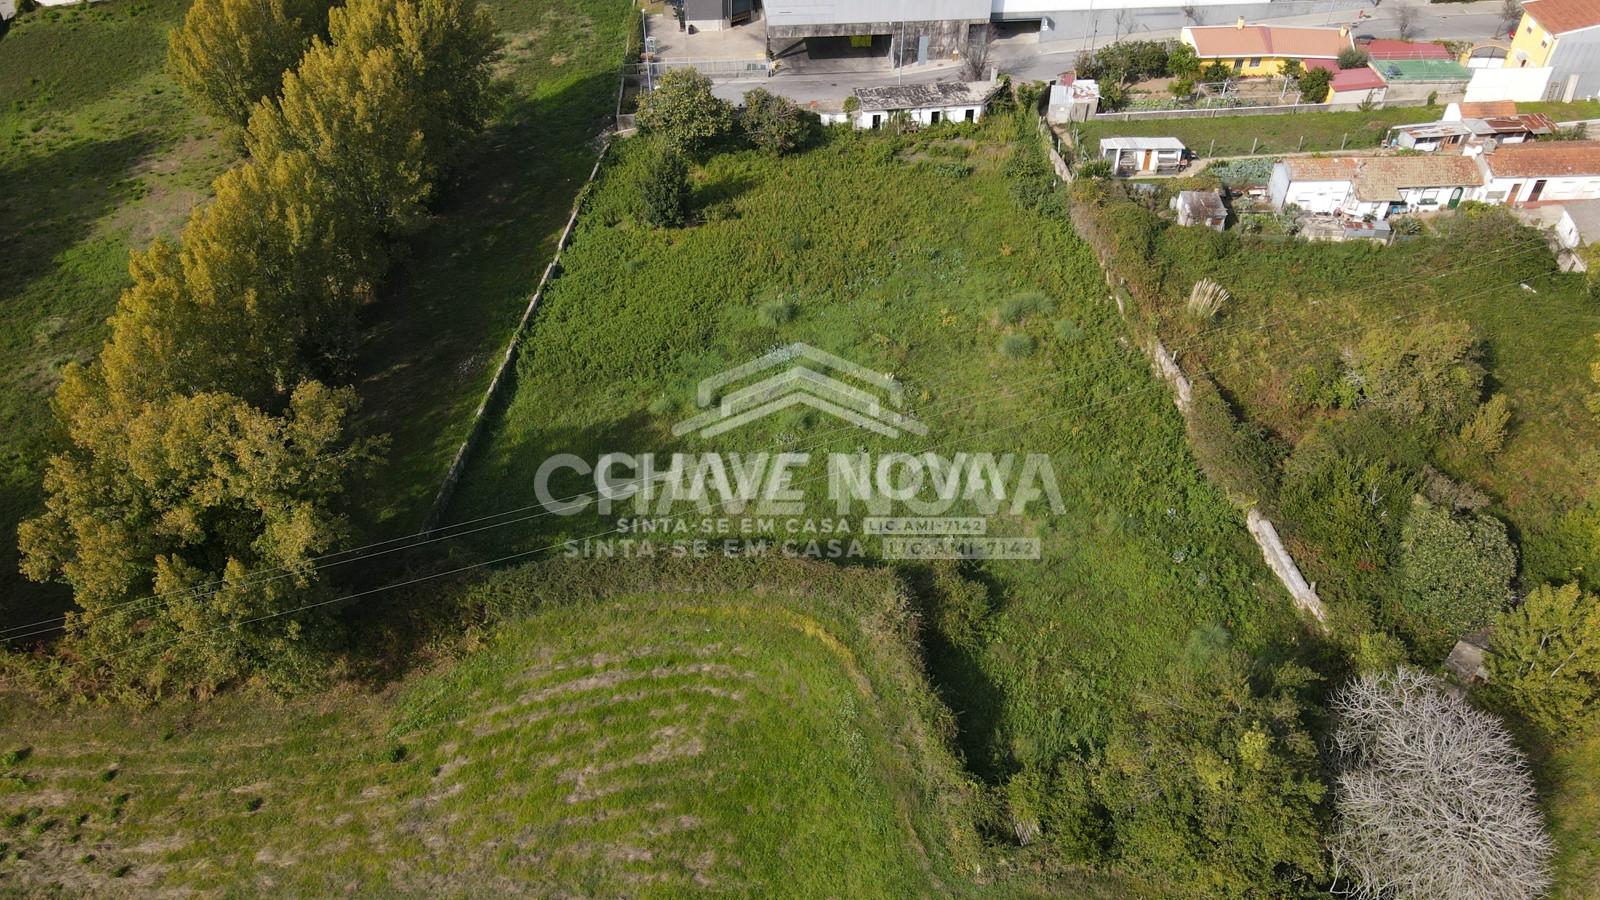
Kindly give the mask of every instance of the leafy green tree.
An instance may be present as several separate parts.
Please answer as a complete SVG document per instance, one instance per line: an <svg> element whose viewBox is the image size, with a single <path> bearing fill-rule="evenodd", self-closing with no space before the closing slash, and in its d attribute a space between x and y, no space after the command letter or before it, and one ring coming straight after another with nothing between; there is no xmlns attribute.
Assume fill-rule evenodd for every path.
<svg viewBox="0 0 1600 900"><path fill-rule="evenodd" d="M1208 83L1218 83L1226 81L1233 77L1233 72L1228 66L1220 62L1214 61L1203 67L1200 75L1201 81Z"/></svg>
<svg viewBox="0 0 1600 900"><path fill-rule="evenodd" d="M1429 428L1450 427L1459 424L1478 404L1484 373L1469 326L1464 321L1437 322L1373 329L1366 334L1355 349L1355 369L1362 382L1364 398L1399 421L1414 422Z"/></svg>
<svg viewBox="0 0 1600 900"><path fill-rule="evenodd" d="M680 152L666 142L656 142L647 151L647 155L639 169L638 189L644 222L654 227L661 228L681 227L687 220L690 198L690 188L687 163Z"/></svg>
<svg viewBox="0 0 1600 900"><path fill-rule="evenodd" d="M1592 594L1582 592L1576 584L1558 586L1542 585L1528 595L1519 606L1502 612L1496 619L1488 662L1491 694L1515 708L1524 718L1554 737L1563 737L1592 728L1600 711L1600 601Z"/></svg>
<svg viewBox="0 0 1600 900"><path fill-rule="evenodd" d="M636 120L641 131L658 135L683 152L694 154L731 131L733 122L731 105L713 96L711 79L691 68L676 68L665 73L657 83L655 89L642 99Z"/></svg>
<svg viewBox="0 0 1600 900"><path fill-rule="evenodd" d="M328 199L309 159L299 152L277 156L269 162L249 162L224 174L214 183L215 201L193 213L177 247L162 240L132 258L132 284L120 298L95 376L104 381L110 401L127 408L174 393L228 392L256 404L280 403L287 387L307 372L337 370L348 357L356 308L381 270L381 257L370 235L357 233Z"/></svg>
<svg viewBox="0 0 1600 900"><path fill-rule="evenodd" d="M1297 87L1301 94L1301 102L1314 103L1321 103L1326 100L1331 85L1332 73L1326 69L1317 68L1307 71L1297 79Z"/></svg>
<svg viewBox="0 0 1600 900"><path fill-rule="evenodd" d="M1401 602L1418 637L1446 642L1487 625L1512 597L1511 584L1517 569L1517 555L1501 522L1486 515L1458 516L1417 497L1402 529L1400 568Z"/></svg>
<svg viewBox="0 0 1600 900"><path fill-rule="evenodd" d="M815 125L815 117L802 110L789 98L773 94L760 87L745 93L743 111L740 117L741 125L752 143L759 148L781 155L801 148L811 138Z"/></svg>
<svg viewBox="0 0 1600 900"><path fill-rule="evenodd" d="M480 126L488 112L487 67L495 51L494 37L474 0L355 0L330 13L331 44L315 41L297 69L285 76L280 102L261 104L249 122L247 148L257 161L293 152L306 153L337 210L362 233L392 239L411 233L421 222L434 184L463 134Z"/></svg>
<svg viewBox="0 0 1600 900"><path fill-rule="evenodd" d="M356 407L355 391L308 382L296 388L283 416L272 415L224 393L169 397L128 410L109 404L92 379L73 376L64 384L62 401L78 413L68 422L70 446L49 460L45 511L19 529L23 572L35 580L59 579L71 585L81 610L70 623L85 660L110 681L150 697L187 687L209 689L259 672L285 688L307 678L328 628L293 610L326 597L312 560L334 547L349 531L341 509L349 484L373 459L374 445L351 437L348 422Z"/></svg>
<svg viewBox="0 0 1600 900"><path fill-rule="evenodd" d="M1179 43L1172 46L1167 56L1167 69L1169 74L1175 77L1192 79L1201 72L1201 62L1194 48L1186 44Z"/></svg>
<svg viewBox="0 0 1600 900"><path fill-rule="evenodd" d="M176 81L209 115L242 129L258 101L277 95L284 73L298 62L314 37L325 32L330 0L195 0L181 26L169 35L167 66Z"/></svg>

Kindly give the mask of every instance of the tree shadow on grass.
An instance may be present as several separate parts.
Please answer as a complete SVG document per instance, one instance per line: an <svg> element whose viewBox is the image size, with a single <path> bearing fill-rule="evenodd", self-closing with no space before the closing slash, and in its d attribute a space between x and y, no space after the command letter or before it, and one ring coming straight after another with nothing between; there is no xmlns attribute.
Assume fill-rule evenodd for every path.
<svg viewBox="0 0 1600 900"><path fill-rule="evenodd" d="M0 168L0 247L4 248L5 265L0 266L0 302L17 297L34 280L53 271L58 254L84 239L98 220L136 196L138 188L127 176L157 146L153 134L139 133L113 140L77 142L47 155L30 157ZM16 313L6 310L7 318Z"/></svg>
<svg viewBox="0 0 1600 900"><path fill-rule="evenodd" d="M603 73L578 81L553 97L519 102L478 142L454 182L441 189L445 199L429 229L391 279L382 300L366 311L358 377L369 428L392 435L390 461L357 526L366 534L395 534L416 528L422 520L526 306L554 252L575 198L595 162L596 138L608 120L617 85L616 74Z"/></svg>

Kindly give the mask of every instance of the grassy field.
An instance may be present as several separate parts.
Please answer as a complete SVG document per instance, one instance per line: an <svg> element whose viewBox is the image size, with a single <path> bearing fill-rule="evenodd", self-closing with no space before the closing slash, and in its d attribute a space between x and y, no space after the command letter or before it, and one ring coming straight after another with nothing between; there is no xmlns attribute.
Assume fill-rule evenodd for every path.
<svg viewBox="0 0 1600 900"><path fill-rule="evenodd" d="M68 361L89 359L104 338L104 321L127 282L127 255L159 235L173 235L233 157L214 137L214 128L193 109L163 72L167 31L180 22L189 0L114 0L100 5L42 10L22 16L0 42L0 242L5 262L0 268L0 421L7 423L0 431L0 595L19 602L0 604L0 621L30 621L41 607L64 602L64 593L24 582L17 573L15 526L38 502L42 463L53 435L48 406L61 367Z"/></svg>
<svg viewBox="0 0 1600 900"><path fill-rule="evenodd" d="M372 309L360 361L361 386L370 427L393 435L390 462L375 493L363 502L364 530L385 535L410 533L420 525L521 314L553 252L576 195L596 159L597 137L614 112L624 52L629 41L639 41L627 0L487 0L507 47L499 70L506 106L464 162L461 182L448 186L435 222L394 277L383 301Z"/></svg>
<svg viewBox="0 0 1600 900"><path fill-rule="evenodd" d="M958 715L965 759L980 777L1000 784L1018 771L1044 771L1103 736L1105 710L1165 674L1196 633L1218 624L1253 648L1294 633L1286 602L1227 502L1203 480L1185 449L1180 418L1138 351L1126 345L1097 267L1084 245L1017 204L1001 171L1013 122L1001 116L979 134L941 130L904 140L836 135L828 145L782 162L752 151L718 155L696 173L700 225L670 232L641 228L631 217L636 147L624 146L596 192L520 358L514 396L470 469L449 519L463 520L535 504L534 475L545 456L563 451L591 459L603 452L803 451L1034 452L1050 455L1064 505L990 517L989 534L1039 538L1042 560L983 563L975 574L988 593L975 647L930 659L941 691ZM808 411L791 410L708 440L672 437L671 425L695 413L695 384L703 378L793 340L805 342L900 379L928 436L881 437ZM477 535L481 552L499 555L614 531L618 520L589 511L568 518L525 512ZM811 553L809 529L836 515L815 463L793 474L808 503L804 516L752 530ZM683 540L709 538L693 513ZM846 515L847 541L860 530L858 507ZM878 557L879 542L866 538L859 558L867 560ZM552 487L561 498L581 490L571 478ZM597 552L620 552L615 540L594 545Z"/></svg>
<svg viewBox="0 0 1600 900"><path fill-rule="evenodd" d="M1376 147L1394 125L1436 120L1443 111L1443 106L1435 108L1391 108L1366 111L1327 112L1266 116L1224 116L1212 118L1154 119L1135 121L1095 121L1062 126L1063 134L1076 134L1091 155L1098 153L1098 139L1114 136L1170 136L1179 138L1194 153L1201 157L1304 152ZM1584 101L1569 103L1518 103L1519 111L1548 113L1559 122L1600 117L1600 102Z"/></svg>
<svg viewBox="0 0 1600 900"><path fill-rule="evenodd" d="M797 896L908 896L972 891L976 845L953 758L941 747L941 715L922 678L900 584L891 574L802 563L753 565L722 565L505 570L461 596L441 597L438 589L411 599L484 606L507 621L461 662L371 693L349 689L281 706L235 695L196 705L170 704L132 716L123 708L52 712L48 731L35 728L39 711L8 697L0 716L0 882L25 893L150 893L463 896L489 894L679 896L688 891Z"/></svg>

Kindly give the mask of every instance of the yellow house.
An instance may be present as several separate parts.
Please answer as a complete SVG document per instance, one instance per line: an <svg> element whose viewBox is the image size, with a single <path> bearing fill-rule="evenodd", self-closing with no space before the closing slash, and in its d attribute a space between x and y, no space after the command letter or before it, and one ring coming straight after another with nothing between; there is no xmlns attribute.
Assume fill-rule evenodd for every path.
<svg viewBox="0 0 1600 900"><path fill-rule="evenodd" d="M1203 65L1220 62L1238 76L1266 76L1280 74L1288 60L1333 62L1344 51L1354 47L1348 28L1285 27L1249 25L1241 18L1232 26L1191 26L1182 29L1181 40L1195 50Z"/></svg>
<svg viewBox="0 0 1600 900"><path fill-rule="evenodd" d="M1527 0L1504 62L1506 68L1550 68L1552 89L1567 96L1590 96L1600 89L1600 4L1591 0Z"/></svg>
<svg viewBox="0 0 1600 900"><path fill-rule="evenodd" d="M1530 13L1525 10L1506 56L1505 67L1546 67L1554 51L1557 38L1537 22Z"/></svg>

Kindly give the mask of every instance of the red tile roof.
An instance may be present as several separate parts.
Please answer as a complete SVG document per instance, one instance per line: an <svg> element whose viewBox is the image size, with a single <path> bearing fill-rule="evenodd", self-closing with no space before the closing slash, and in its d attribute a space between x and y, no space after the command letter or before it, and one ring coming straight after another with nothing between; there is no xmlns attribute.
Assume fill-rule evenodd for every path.
<svg viewBox="0 0 1600 900"><path fill-rule="evenodd" d="M1502 178L1600 175L1600 141L1535 141L1501 146L1484 157L1492 175Z"/></svg>
<svg viewBox="0 0 1600 900"><path fill-rule="evenodd" d="M1600 25L1600 0L1526 0L1523 8L1541 27L1555 35L1593 27Z"/></svg>
<svg viewBox="0 0 1600 900"><path fill-rule="evenodd" d="M1368 90L1386 87L1386 81L1373 69L1364 66L1352 69L1336 71L1331 81L1331 89L1336 92L1345 91Z"/></svg>
<svg viewBox="0 0 1600 900"><path fill-rule="evenodd" d="M1334 58L1353 45L1349 35L1334 28L1251 26L1223 25L1184 28L1184 34L1188 35L1199 56L1206 58L1251 58L1255 57Z"/></svg>
<svg viewBox="0 0 1600 900"><path fill-rule="evenodd" d="M1375 39L1362 46L1371 58L1380 60L1393 59L1451 59L1455 58L1446 47L1435 43L1413 42L1389 39Z"/></svg>

